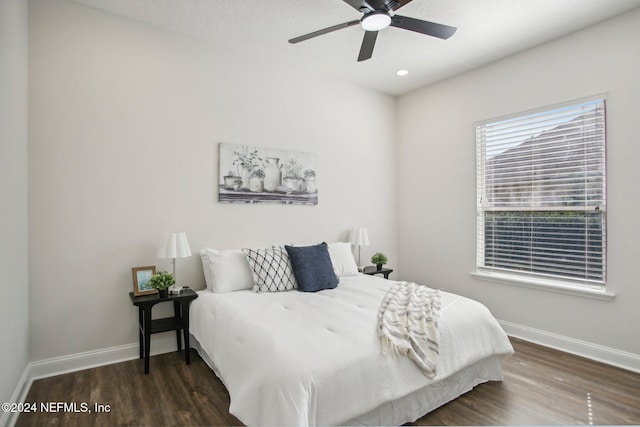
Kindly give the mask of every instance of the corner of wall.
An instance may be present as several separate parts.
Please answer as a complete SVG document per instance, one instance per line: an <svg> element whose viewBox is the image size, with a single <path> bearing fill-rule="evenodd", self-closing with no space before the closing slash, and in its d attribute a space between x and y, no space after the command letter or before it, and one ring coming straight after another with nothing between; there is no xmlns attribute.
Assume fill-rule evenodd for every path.
<svg viewBox="0 0 640 427"><path fill-rule="evenodd" d="M21 387L20 375L27 365L29 356L29 284L28 257L28 184L27 171L28 133L27 129L28 101L28 1L0 1L0 94L0 142L0 193L3 199L2 218L0 222L0 270L3 274L3 293L11 295L0 300L0 324L5 325L3 332L3 349L0 353L0 396L3 402L11 402L16 397L15 386Z"/></svg>

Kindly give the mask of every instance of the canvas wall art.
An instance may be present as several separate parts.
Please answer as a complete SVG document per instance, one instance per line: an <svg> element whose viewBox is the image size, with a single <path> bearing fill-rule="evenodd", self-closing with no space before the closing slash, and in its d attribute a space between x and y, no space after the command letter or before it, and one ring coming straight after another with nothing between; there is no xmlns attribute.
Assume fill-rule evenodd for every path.
<svg viewBox="0 0 640 427"><path fill-rule="evenodd" d="M219 150L219 182L218 189L220 202L229 203L269 203L318 205L317 162L317 154L254 146L220 143Z"/></svg>

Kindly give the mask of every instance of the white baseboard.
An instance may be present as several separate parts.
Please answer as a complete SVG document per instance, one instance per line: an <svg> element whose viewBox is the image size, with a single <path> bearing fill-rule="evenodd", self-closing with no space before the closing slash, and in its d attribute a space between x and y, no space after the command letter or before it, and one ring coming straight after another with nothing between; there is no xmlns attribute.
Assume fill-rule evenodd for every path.
<svg viewBox="0 0 640 427"><path fill-rule="evenodd" d="M80 353L33 362L28 363L17 385L10 402L24 402L34 380L50 377L63 374L139 358L139 344L135 343L98 350ZM175 333L164 336L152 337L151 355L173 352L177 350ZM18 417L19 413L2 413L0 417L0 426L13 427Z"/></svg>
<svg viewBox="0 0 640 427"><path fill-rule="evenodd" d="M505 321L499 320L499 322L508 335L545 346L608 364L639 373L640 373L640 355L615 349L584 341L524 326Z"/></svg>
<svg viewBox="0 0 640 427"><path fill-rule="evenodd" d="M27 394L31 385L31 381L28 379L29 375L29 364L27 364L19 381L9 401L9 403L13 403L24 402ZM15 423L19 414L18 413L6 412L3 411L0 415L0 426L12 427Z"/></svg>
<svg viewBox="0 0 640 427"><path fill-rule="evenodd" d="M135 343L103 349L64 356L30 363L30 379L34 380L77 371L139 358L139 344ZM152 337L151 351L151 355L161 354L178 350L177 349L175 333L160 337Z"/></svg>

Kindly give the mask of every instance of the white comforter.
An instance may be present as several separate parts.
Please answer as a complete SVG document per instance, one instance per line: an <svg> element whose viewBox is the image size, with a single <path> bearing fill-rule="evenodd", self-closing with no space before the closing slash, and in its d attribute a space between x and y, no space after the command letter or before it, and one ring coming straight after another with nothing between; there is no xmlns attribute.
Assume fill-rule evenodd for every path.
<svg viewBox="0 0 640 427"><path fill-rule="evenodd" d="M294 291L277 293L256 293L244 290L220 295L201 290L190 311L191 332L210 359L229 392L231 399L230 412L247 425L337 425L442 379L475 362L493 355L507 355L513 352L507 336L483 304L442 291L442 309L439 323L440 339L440 353L437 376L432 379L427 378L409 357L382 353L377 333L377 311L386 291L394 282L371 276L342 277L336 289L310 293Z"/></svg>

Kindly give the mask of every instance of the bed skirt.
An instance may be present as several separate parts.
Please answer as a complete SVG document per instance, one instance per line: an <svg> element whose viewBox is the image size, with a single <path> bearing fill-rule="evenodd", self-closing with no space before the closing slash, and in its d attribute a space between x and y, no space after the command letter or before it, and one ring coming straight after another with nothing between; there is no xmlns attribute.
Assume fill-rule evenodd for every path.
<svg viewBox="0 0 640 427"><path fill-rule="evenodd" d="M457 372L450 376L394 401L388 402L369 412L343 423L345 425L363 425L367 426L376 425L400 425L417 420L424 415L464 394L477 385L490 381L502 381L502 363L503 356L492 356L475 363Z"/></svg>
<svg viewBox="0 0 640 427"><path fill-rule="evenodd" d="M375 409L350 420L345 420L342 425L378 426L383 425L400 425L417 420L424 415L464 394L477 385L490 381L502 381L502 361L504 356L496 355L481 360L457 372L450 376L401 398L386 403ZM202 348L195 337L191 335L191 347L197 351L200 356L224 384L224 381L210 358Z"/></svg>

